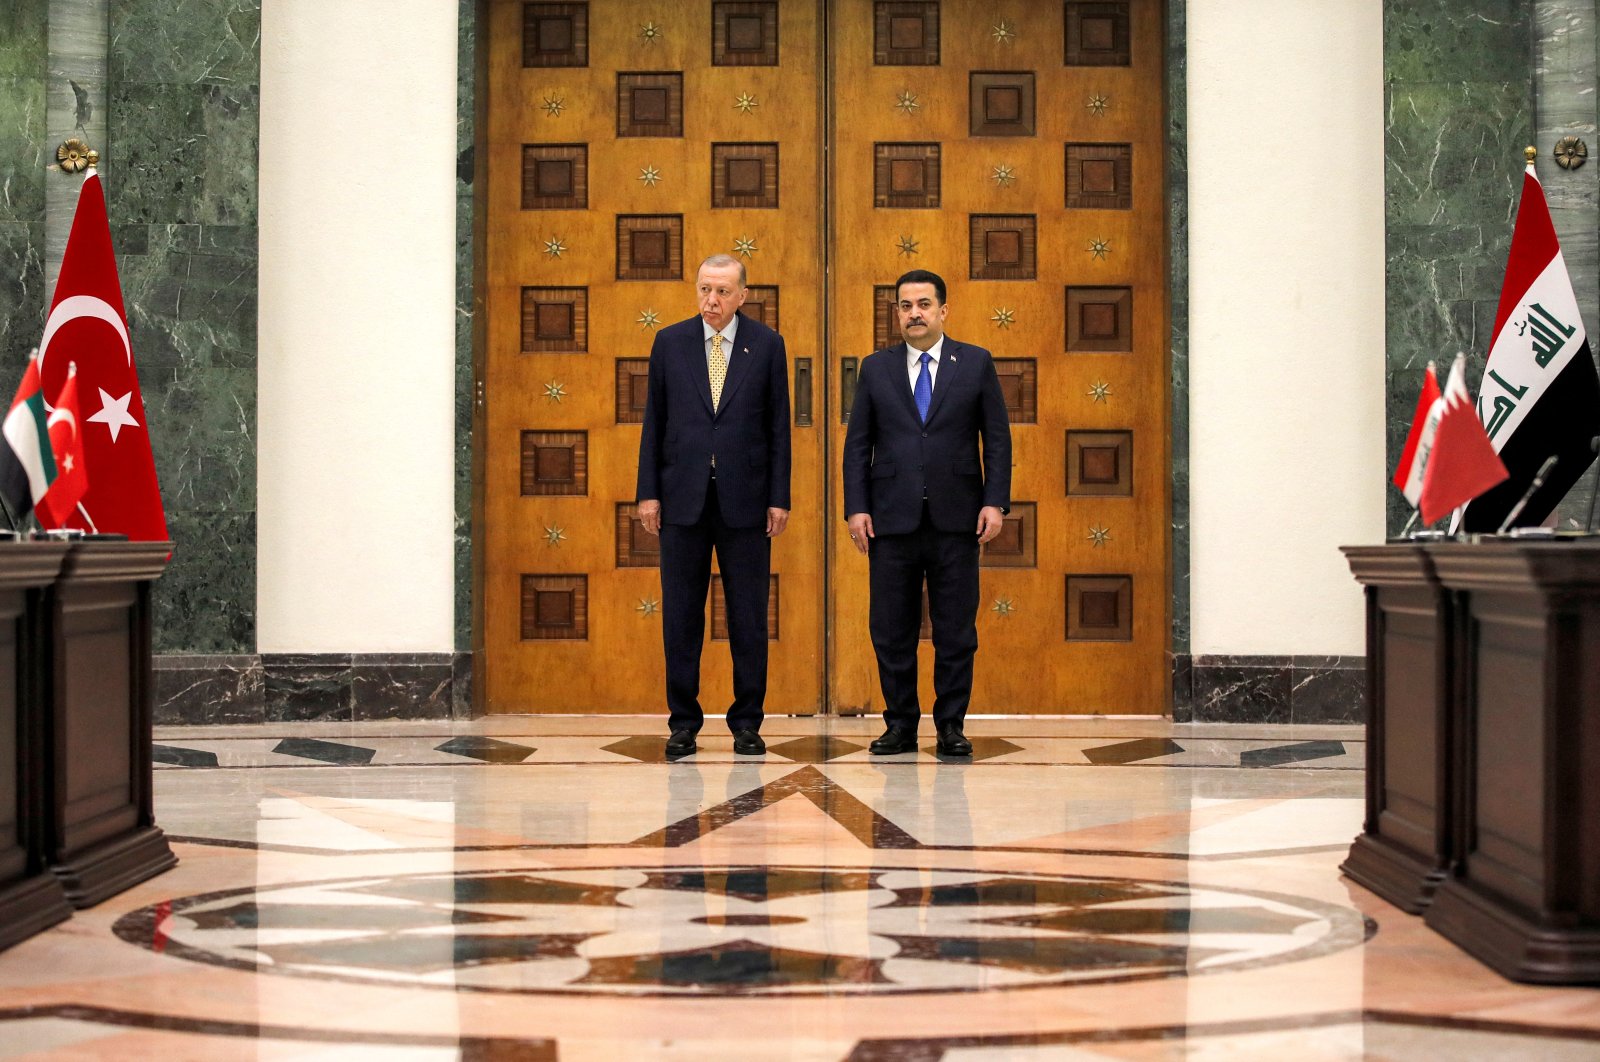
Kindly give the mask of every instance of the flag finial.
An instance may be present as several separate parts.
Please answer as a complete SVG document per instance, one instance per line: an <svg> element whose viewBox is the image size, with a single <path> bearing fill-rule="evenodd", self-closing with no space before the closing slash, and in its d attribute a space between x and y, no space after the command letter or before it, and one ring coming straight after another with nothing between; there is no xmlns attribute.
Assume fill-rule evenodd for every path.
<svg viewBox="0 0 1600 1062"><path fill-rule="evenodd" d="M1524 153L1526 161L1528 165L1533 165L1538 153L1535 146L1530 145L1524 148Z"/></svg>

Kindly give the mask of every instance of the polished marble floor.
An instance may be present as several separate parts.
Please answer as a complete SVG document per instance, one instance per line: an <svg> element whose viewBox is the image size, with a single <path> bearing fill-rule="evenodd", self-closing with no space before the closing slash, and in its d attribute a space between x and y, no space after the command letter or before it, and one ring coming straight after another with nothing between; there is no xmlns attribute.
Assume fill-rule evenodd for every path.
<svg viewBox="0 0 1600 1062"><path fill-rule="evenodd" d="M464 723L306 724L157 730L157 816L182 860L177 868L0 955L0 1058L542 1059L1051 1060L1132 1059L1600 1059L1600 989L1538 989L1509 983L1337 872L1361 819L1364 746L1360 727L1205 726L1122 719L971 719L972 760L941 760L933 751L871 758L872 719L769 719L767 756L739 757L711 724L695 756L667 762L657 719L511 717Z"/></svg>

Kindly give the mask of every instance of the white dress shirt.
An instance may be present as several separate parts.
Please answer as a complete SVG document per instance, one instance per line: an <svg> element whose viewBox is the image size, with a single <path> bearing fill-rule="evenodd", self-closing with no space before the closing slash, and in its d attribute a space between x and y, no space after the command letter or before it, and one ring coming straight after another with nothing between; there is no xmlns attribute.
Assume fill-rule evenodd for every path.
<svg viewBox="0 0 1600 1062"><path fill-rule="evenodd" d="M921 371L920 359L922 352L907 342L907 359L908 375L913 395L915 394L916 383ZM926 352L932 356L928 366L930 375L930 395L932 385L936 383L945 336L941 335L932 347Z"/></svg>
<svg viewBox="0 0 1600 1062"><path fill-rule="evenodd" d="M730 319L728 323L721 331L723 338L723 352L727 363L731 368L731 362L733 347L739 317L736 312ZM703 338L708 367L712 343L712 336L718 333L702 318Z"/></svg>

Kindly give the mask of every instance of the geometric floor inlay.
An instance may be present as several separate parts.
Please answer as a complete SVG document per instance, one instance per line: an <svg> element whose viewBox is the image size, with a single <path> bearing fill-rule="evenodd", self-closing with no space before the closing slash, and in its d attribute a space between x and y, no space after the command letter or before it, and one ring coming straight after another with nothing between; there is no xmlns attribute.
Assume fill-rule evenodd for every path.
<svg viewBox="0 0 1600 1062"><path fill-rule="evenodd" d="M1192 976L1307 959L1362 944L1368 925L1352 910L1310 899L1237 888L1129 878L924 868L766 866L614 867L559 870L495 869L287 883L180 898L129 913L114 926L118 938L174 957L267 973L487 992L649 995L824 995L998 989Z"/></svg>

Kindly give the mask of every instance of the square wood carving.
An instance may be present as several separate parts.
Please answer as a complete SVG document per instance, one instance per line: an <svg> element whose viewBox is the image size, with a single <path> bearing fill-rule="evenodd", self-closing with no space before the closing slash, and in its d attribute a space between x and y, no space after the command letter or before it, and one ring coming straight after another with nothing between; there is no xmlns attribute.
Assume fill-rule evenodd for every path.
<svg viewBox="0 0 1600 1062"><path fill-rule="evenodd" d="M1120 2L1079 2L1068 0L1065 5L1064 66L1127 66L1131 64L1129 4L1124 0Z"/></svg>
<svg viewBox="0 0 1600 1062"><path fill-rule="evenodd" d="M1068 143L1066 147L1066 207L1071 208L1094 209L1132 209L1132 144Z"/></svg>
<svg viewBox="0 0 1600 1062"><path fill-rule="evenodd" d="M587 433L525 430L521 434L521 494L525 496L548 496L585 495L587 491Z"/></svg>
<svg viewBox="0 0 1600 1062"><path fill-rule="evenodd" d="M721 574L713 574L711 593L711 636L714 641L729 641L726 604ZM768 641L779 641L779 576L773 573L770 578L767 613Z"/></svg>
<svg viewBox="0 0 1600 1062"><path fill-rule="evenodd" d="M934 0L923 2L887 2L879 0L874 5L874 60L876 65L938 65L940 57L939 4Z"/></svg>
<svg viewBox="0 0 1600 1062"><path fill-rule="evenodd" d="M774 2L714 2L712 6L712 63L717 66L775 66L779 63L778 40L778 4Z"/></svg>
<svg viewBox="0 0 1600 1062"><path fill-rule="evenodd" d="M1128 641L1132 639L1132 577L1124 575L1066 575L1066 640Z"/></svg>
<svg viewBox="0 0 1600 1062"><path fill-rule="evenodd" d="M522 188L521 207L525 210L550 209L585 209L587 205L587 146L583 144L528 144L523 146Z"/></svg>
<svg viewBox="0 0 1600 1062"><path fill-rule="evenodd" d="M587 640L587 579L586 575L523 574L521 590L521 637L525 640Z"/></svg>
<svg viewBox="0 0 1600 1062"><path fill-rule="evenodd" d="M619 215L617 219L617 258L616 275L618 280L674 280L682 278L683 215Z"/></svg>
<svg viewBox="0 0 1600 1062"><path fill-rule="evenodd" d="M711 180L711 204L713 208L778 208L779 168L778 143L720 143L712 145Z"/></svg>
<svg viewBox="0 0 1600 1062"><path fill-rule="evenodd" d="M1030 280L1035 278L1037 257L1036 240L1037 221L1034 215L975 215L970 217L970 278L977 280Z"/></svg>
<svg viewBox="0 0 1600 1062"><path fill-rule="evenodd" d="M659 537L651 534L645 530L636 513L636 505L631 502L621 502L616 505L616 564L618 568L659 567L660 563Z"/></svg>
<svg viewBox="0 0 1600 1062"><path fill-rule="evenodd" d="M1130 353L1133 349L1132 289L1127 287L1070 287L1066 287L1066 325L1065 348L1068 353Z"/></svg>
<svg viewBox="0 0 1600 1062"><path fill-rule="evenodd" d="M1070 496L1131 496L1133 492L1132 469L1133 432L1124 430L1110 431L1094 431L1068 430L1066 434L1066 494Z"/></svg>
<svg viewBox="0 0 1600 1062"><path fill-rule="evenodd" d="M874 303L874 338L875 350L883 350L899 343L901 339L895 305L896 301L896 289L894 285L875 285L873 289Z"/></svg>
<svg viewBox="0 0 1600 1062"><path fill-rule="evenodd" d="M532 2L523 4L523 67L583 67L588 65L588 3L537 3Z"/></svg>
<svg viewBox="0 0 1600 1062"><path fill-rule="evenodd" d="M648 358L616 358L615 367L616 423L643 423L648 393Z"/></svg>
<svg viewBox="0 0 1600 1062"><path fill-rule="evenodd" d="M980 72L971 73L969 83L969 134L974 137L1031 136L1035 134L1035 74L1031 72Z"/></svg>
<svg viewBox="0 0 1600 1062"><path fill-rule="evenodd" d="M683 133L683 77L681 73L617 73L617 137L681 137Z"/></svg>
<svg viewBox="0 0 1600 1062"><path fill-rule="evenodd" d="M940 145L936 143L880 143L874 144L874 206L882 208L938 208L940 204L941 181L940 172Z"/></svg>
<svg viewBox="0 0 1600 1062"><path fill-rule="evenodd" d="M981 547L981 566L986 567L1036 568L1037 506L1035 502L1013 502L1009 513L1005 516L1002 528L995 538Z"/></svg>
<svg viewBox="0 0 1600 1062"><path fill-rule="evenodd" d="M1037 423L1037 364L1034 358L994 358L994 364L1011 423Z"/></svg>
<svg viewBox="0 0 1600 1062"><path fill-rule="evenodd" d="M743 314L762 323L775 332L779 332L779 287L775 285L752 285L748 287L746 300L741 309Z"/></svg>
<svg viewBox="0 0 1600 1062"><path fill-rule="evenodd" d="M561 352L579 352L587 350L587 288L542 288L524 287L522 291L521 348L522 353Z"/></svg>

